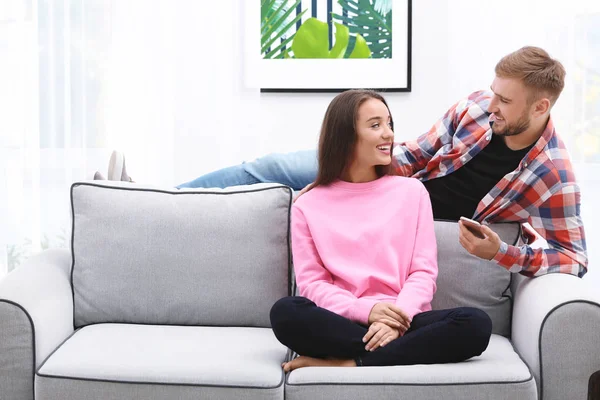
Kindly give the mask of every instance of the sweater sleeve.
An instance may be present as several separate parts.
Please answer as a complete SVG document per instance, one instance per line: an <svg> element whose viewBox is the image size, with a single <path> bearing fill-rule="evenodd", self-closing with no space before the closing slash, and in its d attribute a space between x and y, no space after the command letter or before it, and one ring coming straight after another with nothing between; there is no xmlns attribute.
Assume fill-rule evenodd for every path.
<svg viewBox="0 0 600 400"><path fill-rule="evenodd" d="M310 229L302 212L297 206L293 206L291 226L293 261L297 284L301 296L305 297L314 302L319 306L351 320L367 325L371 308L376 304L377 300L359 299L350 292L335 285L331 275L322 262L314 242Z"/></svg>
<svg viewBox="0 0 600 400"><path fill-rule="evenodd" d="M432 210L428 192L422 187L418 211L418 217L416 235L412 258L407 278L396 300L396 305L409 315L411 319L416 315L428 309L436 289L436 280L438 272L437 257L437 248Z"/></svg>

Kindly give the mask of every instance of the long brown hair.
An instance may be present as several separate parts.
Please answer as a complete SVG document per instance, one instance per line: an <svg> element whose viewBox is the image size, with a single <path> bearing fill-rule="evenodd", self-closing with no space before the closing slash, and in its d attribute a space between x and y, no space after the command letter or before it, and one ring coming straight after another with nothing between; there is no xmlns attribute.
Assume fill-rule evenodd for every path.
<svg viewBox="0 0 600 400"><path fill-rule="evenodd" d="M366 100L375 99L384 103L389 110L388 104L380 94L371 90L348 90L336 96L328 106L321 128L318 150L318 173L313 187L319 185L327 185L340 178L344 172L350 165L353 159L357 136L356 130L359 108ZM395 173L391 163L387 165L379 165L375 167L378 177Z"/></svg>

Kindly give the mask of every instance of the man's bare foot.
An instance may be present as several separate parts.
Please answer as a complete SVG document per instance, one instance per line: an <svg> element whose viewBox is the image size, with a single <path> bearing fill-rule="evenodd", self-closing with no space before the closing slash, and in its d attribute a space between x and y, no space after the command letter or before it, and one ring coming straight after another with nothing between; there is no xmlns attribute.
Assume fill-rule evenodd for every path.
<svg viewBox="0 0 600 400"><path fill-rule="evenodd" d="M285 372L289 372L295 369L305 367L356 367L356 364L354 360L346 360L326 359L322 359L304 356L300 356L282 365Z"/></svg>
<svg viewBox="0 0 600 400"><path fill-rule="evenodd" d="M133 182L132 178L127 174L125 162L125 158L124 154L118 151L113 151L110 158L108 168L108 180L114 181L118 181Z"/></svg>

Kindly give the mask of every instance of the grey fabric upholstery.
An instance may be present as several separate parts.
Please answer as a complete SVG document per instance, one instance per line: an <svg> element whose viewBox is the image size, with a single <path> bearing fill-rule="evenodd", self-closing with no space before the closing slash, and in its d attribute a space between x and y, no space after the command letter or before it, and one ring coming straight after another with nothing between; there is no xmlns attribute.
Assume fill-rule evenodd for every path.
<svg viewBox="0 0 600 400"><path fill-rule="evenodd" d="M291 189L280 185L256 185L223 189L158 189L116 182L106 184L78 183L73 185L71 191L73 211L73 284L76 327L105 322L188 325L270 326L268 314L273 302L289 294L289 270L290 266L289 229Z"/></svg>
<svg viewBox="0 0 600 400"><path fill-rule="evenodd" d="M269 328L204 327L118 324L99 324L84 327L67 340L39 369L36 384L37 399L75 399L82 391L86 393L86 399L141 398L147 399L178 398L268 398L283 399L283 375L281 364L285 359L288 350L279 343Z"/></svg>
<svg viewBox="0 0 600 400"><path fill-rule="evenodd" d="M460 244L458 240L458 234L459 228L457 222L435 221L435 230L438 248L438 269L437 289L432 302L433 309L443 309L464 306L470 306L480 308L490 316L493 324L493 333L508 337L510 333L512 300L510 291L511 273L493 262L480 259L468 253ZM518 224L494 224L489 227L496 232L505 243L514 244L518 242L520 235L520 228Z"/></svg>
<svg viewBox="0 0 600 400"><path fill-rule="evenodd" d="M70 254L65 250L49 250L34 256L27 260L25 264L14 270L0 281L0 399L28 400L33 398L33 373L36 367L67 337L73 332L72 295L69 280Z"/></svg>
<svg viewBox="0 0 600 400"><path fill-rule="evenodd" d="M567 274L552 274L533 279L519 279L514 291L515 301L513 312L512 338L514 346L531 370L538 384L543 400L576 399L586 400L589 377L596 371L600 370L600 335L598 331L600 324L600 293L591 286L590 282Z"/></svg>
<svg viewBox="0 0 600 400"><path fill-rule="evenodd" d="M600 304L580 301L563 305L557 308L547 316L541 332L541 368L542 374L540 383L545 399L552 400L571 398L580 398L585 399L588 393L585 389L592 374L600 369L600 313ZM594 347L594 342L597 349L589 354L589 347ZM582 341L590 345L582 348ZM574 321L568 324L564 321ZM558 346L561 351L555 351ZM573 326L575 322L580 326Z"/></svg>
<svg viewBox="0 0 600 400"><path fill-rule="evenodd" d="M446 400L479 399L536 399L536 385L527 367L519 357L507 339L498 335L493 335L488 348L482 355L461 363L455 364L349 368L304 368L293 371L289 374L286 384L286 399L292 400L305 399L400 399L431 399L442 398Z"/></svg>
<svg viewBox="0 0 600 400"><path fill-rule="evenodd" d="M215 387L205 386L161 385L76 380L72 379L60 379L41 377L36 377L36 400L164 400L193 400L204 399L217 400L221 399L226 400L240 399L249 400L284 400L284 385L274 388L266 389ZM81 397L81 393L85 393L85 398Z"/></svg>
<svg viewBox="0 0 600 400"><path fill-rule="evenodd" d="M28 399L33 397L33 385L32 378L34 370L34 336L33 325L27 312L18 304L5 300L0 300L0 390L3 398L14 399Z"/></svg>

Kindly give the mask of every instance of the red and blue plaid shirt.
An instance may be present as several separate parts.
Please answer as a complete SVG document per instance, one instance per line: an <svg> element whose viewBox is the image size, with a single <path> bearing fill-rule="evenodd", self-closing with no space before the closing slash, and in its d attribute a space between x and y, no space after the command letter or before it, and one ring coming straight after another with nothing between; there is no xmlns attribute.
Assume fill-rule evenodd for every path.
<svg viewBox="0 0 600 400"><path fill-rule="evenodd" d="M587 255L584 229L580 213L580 190L576 182L571 163L564 144L556 132L550 119L541 137L523 159L516 170L504 176L479 203L472 218L485 223L511 222L528 223L548 244L547 248L533 249L530 245L513 246L503 242L493 260L511 272L519 272L528 276L537 276L556 272L567 273L582 277L587 271ZM396 167L399 174L414 177L424 181L445 176L462 167L490 143L491 131L488 108L492 93L487 91L478 91L454 105L428 132L413 141L402 143L395 151L395 156L399 163ZM527 243L534 241L536 235L525 227L523 236Z"/></svg>

